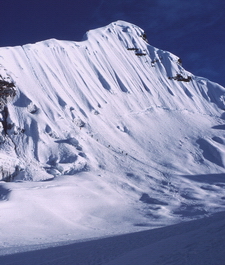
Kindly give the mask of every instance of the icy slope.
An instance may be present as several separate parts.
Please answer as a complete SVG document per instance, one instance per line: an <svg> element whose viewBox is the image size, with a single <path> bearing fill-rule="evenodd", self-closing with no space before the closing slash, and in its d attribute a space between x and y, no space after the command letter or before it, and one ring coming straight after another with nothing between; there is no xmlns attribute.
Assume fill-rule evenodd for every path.
<svg viewBox="0 0 225 265"><path fill-rule="evenodd" d="M196 77L184 69L179 58L171 53L157 49L148 44L143 30L136 26L122 21L117 21L103 28L89 31L82 42L60 41L53 39L20 47L0 48L0 73L3 80L9 79L16 86L16 96L8 98L7 105L1 110L1 146L0 153L1 179L9 181L26 180L52 180L51 185L47 182L29 183L1 183L2 200L8 199L3 206L7 209L2 221L7 227L7 221L13 214L13 209L17 208L18 214L13 216L13 223L23 229L19 221L25 213L27 224L36 224L36 233L48 238L57 231L62 234L72 234L72 231L86 229L87 223L91 228L102 230L99 234L104 234L110 224L110 232L118 231L116 225L123 223L129 231L133 227L157 226L180 220L180 218L204 215L224 208L224 186L225 144L223 114L225 94L224 88L204 78ZM51 222L56 225L51 227L47 234L45 230ZM36 238L29 229L26 236ZM14 232L20 238L17 227ZM27 197L32 198L30 202L25 201ZM121 226L120 233L125 228ZM41 217L45 212L45 219ZM33 214L40 213L38 217Z"/></svg>

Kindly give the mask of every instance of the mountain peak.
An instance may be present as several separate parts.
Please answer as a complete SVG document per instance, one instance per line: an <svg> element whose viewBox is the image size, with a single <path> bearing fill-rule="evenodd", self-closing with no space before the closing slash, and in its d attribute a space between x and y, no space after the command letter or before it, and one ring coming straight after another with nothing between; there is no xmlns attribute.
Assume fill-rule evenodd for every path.
<svg viewBox="0 0 225 265"><path fill-rule="evenodd" d="M52 39L21 47L1 48L1 76L8 75L16 87L16 94L13 102L6 105L7 114L2 114L10 129L7 130L7 139L17 146L22 144L23 148L13 154L26 162L28 156L32 165L35 160L35 168L39 164L40 168L51 178L57 174L74 173L87 168L89 163L86 158L79 156L79 151L70 150L77 147L67 143L66 152L75 153L68 161L72 161L69 170L61 163L62 157L57 139L76 139L81 132L85 131L85 135L99 134L98 127L105 126L104 130L117 139L116 130L123 131L130 131L129 127L135 127L128 117L133 116L143 118L149 113L155 113L152 118L158 116L161 111L171 113L171 117L176 113L201 113L201 115L220 115L219 108L224 109L224 88L207 80L196 77L182 68L181 59L170 53L156 48L148 44L146 35L143 30L132 24L122 21L118 21L101 28L89 31L86 40L81 42L63 41ZM81 130L76 124L85 124L85 129ZM108 141L104 140L103 146L111 145ZM151 124L151 118L144 123ZM104 134L100 133L101 137L107 138ZM26 176L26 168L22 169ZM28 146L23 141L30 142ZM29 172L29 178L33 179ZM162 126L158 121L158 126ZM91 156L95 157L94 152Z"/></svg>
<svg viewBox="0 0 225 265"><path fill-rule="evenodd" d="M132 24L122 21L116 21L105 27L89 31L86 35L86 39L80 42L64 41L52 39L28 45L0 49L0 90L4 91L8 84L13 84L14 94L8 95L0 112L0 144L1 148L0 175L1 180L11 182L28 180L33 181L51 180L54 185L70 181L73 188L78 185L81 190L88 189L102 197L105 192L113 199L104 204L106 208L115 204L123 212L125 207L129 213L133 223L146 223L152 225L160 225L186 217L203 215L208 211L214 211L213 205L217 202L217 209L221 209L225 206L223 200L219 198L223 189L222 182L225 164L225 146L223 113L225 108L225 88L204 78L194 76L183 68L181 59L169 52L158 49L150 45L143 30ZM127 205L122 207L118 202L120 195ZM31 186L36 184L20 184Z"/></svg>

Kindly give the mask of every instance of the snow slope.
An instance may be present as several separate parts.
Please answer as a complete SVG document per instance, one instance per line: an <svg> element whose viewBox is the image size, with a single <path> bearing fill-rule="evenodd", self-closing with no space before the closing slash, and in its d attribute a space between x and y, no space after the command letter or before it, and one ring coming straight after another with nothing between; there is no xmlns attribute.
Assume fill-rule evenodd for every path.
<svg viewBox="0 0 225 265"><path fill-rule="evenodd" d="M139 264L143 265L168 264L172 265L177 264L199 265L210 264L219 265L224 264L225 258L225 240L224 211L209 217L193 221L183 222L179 224L151 230L111 237L92 240L88 240L84 242L68 242L64 245L51 247L40 249L36 246L29 246L29 251L22 253L14 253L10 255L4 255L0 257L1 265L31 265L29 264L38 265L42 264L55 265L85 265L90 264L95 265L99 264L110 265L135 265Z"/></svg>
<svg viewBox="0 0 225 265"><path fill-rule="evenodd" d="M225 157L224 112L225 88L204 78L195 76L184 69L178 57L166 51L159 50L148 43L143 30L127 22L117 21L105 27L89 31L81 42L61 41L53 39L23 46L0 48L0 73L2 78L14 82L16 89L16 97L8 99L8 103L1 112L1 133L0 166L1 170L0 195L0 224L1 248L6 249L15 246L73 240L124 233L163 226L225 210L225 177L224 173Z"/></svg>

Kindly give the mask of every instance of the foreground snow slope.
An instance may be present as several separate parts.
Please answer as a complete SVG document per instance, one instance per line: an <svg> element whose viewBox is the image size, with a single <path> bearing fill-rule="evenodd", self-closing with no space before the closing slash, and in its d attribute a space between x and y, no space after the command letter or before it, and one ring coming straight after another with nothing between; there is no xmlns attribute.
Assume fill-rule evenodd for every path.
<svg viewBox="0 0 225 265"><path fill-rule="evenodd" d="M147 265L163 264L172 265L176 264L193 265L219 265L224 264L225 258L225 239L224 212L220 212L210 217L188 222L183 222L179 224L151 230L111 237L92 240L88 240L85 242L67 242L66 244L59 246L41 248L40 246L29 246L26 253L16 253L17 249L14 249L14 253L7 255L0 256L1 265L38 265L42 264L55 265L89 265L87 264L97 265L101 264L108 265L138 265L136 264Z"/></svg>
<svg viewBox="0 0 225 265"><path fill-rule="evenodd" d="M89 31L82 42L60 41L53 39L23 46L0 48L0 79L15 83L16 95L8 98L8 103L1 110L0 178L0 204L1 212L0 219L1 247L34 243L51 242L70 239L78 239L115 233L122 233L165 225L187 219L200 217L225 208L224 181L225 149L224 122L223 118L225 93L224 88L204 78L194 76L183 68L178 57L168 52L157 49L148 44L143 30L127 22L117 21L103 28Z"/></svg>

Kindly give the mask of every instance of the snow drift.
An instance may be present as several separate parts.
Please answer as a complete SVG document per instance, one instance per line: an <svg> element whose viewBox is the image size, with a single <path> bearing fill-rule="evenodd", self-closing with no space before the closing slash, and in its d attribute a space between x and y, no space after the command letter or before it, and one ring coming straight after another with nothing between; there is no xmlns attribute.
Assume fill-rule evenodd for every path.
<svg viewBox="0 0 225 265"><path fill-rule="evenodd" d="M163 225L179 221L183 218L194 218L224 209L225 203L224 189L225 143L224 128L225 88L204 78L195 76L182 67L181 59L169 52L158 49L150 45L151 37L147 37L143 30L132 24L120 20L105 27L88 31L82 42L64 41L53 39L23 46L0 48L0 73L2 82L13 84L14 93L7 95L1 110L0 139L1 198L5 213L0 221L9 229L17 242L29 242L59 240L52 236L59 233L64 241L68 234L71 239L114 233L119 233ZM25 226L29 228L22 237L18 231L24 230ZM26 221L23 225L19 220L25 216ZM3 237L5 242L9 242L6 232ZM12 223L8 225L7 220L12 218ZM17 213L13 214L15 208Z"/></svg>

